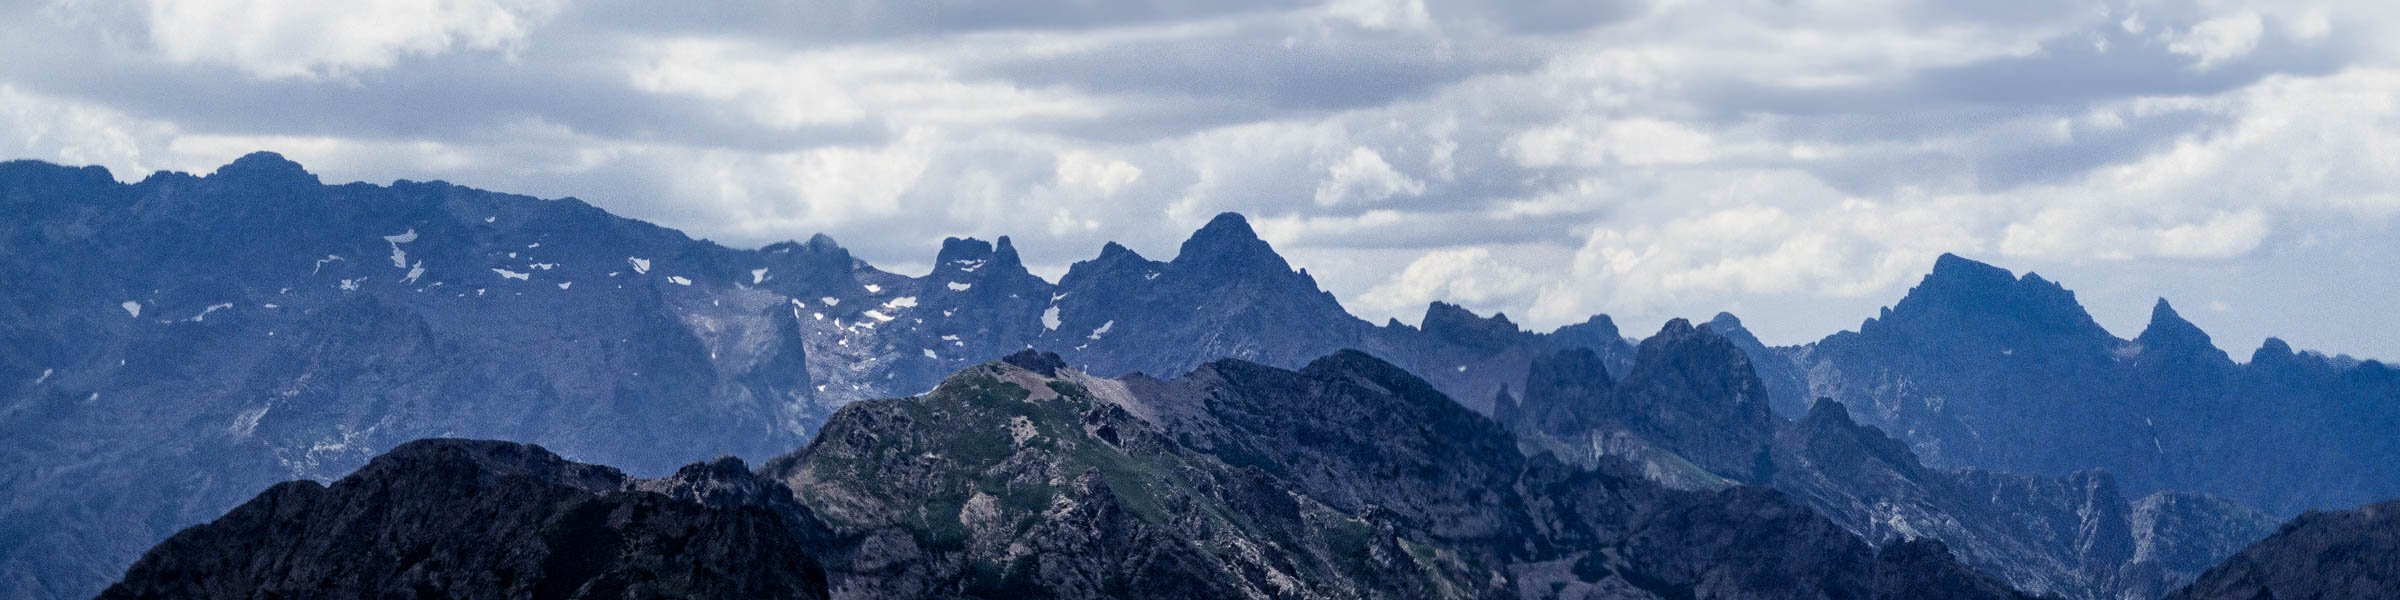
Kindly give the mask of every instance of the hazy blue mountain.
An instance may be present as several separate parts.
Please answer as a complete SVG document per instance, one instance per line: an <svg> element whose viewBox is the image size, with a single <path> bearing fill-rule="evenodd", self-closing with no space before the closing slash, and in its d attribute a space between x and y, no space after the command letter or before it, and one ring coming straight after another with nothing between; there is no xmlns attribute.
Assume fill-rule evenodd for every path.
<svg viewBox="0 0 2400 600"><path fill-rule="evenodd" d="M442 440L410 443L328 488L306 481L279 485L215 523L186 530L151 552L103 597L258 597L263 594L476 597L1103 598L2023 598L1959 564L1936 542L1903 542L1876 549L1769 489L1678 492L1617 469L1584 470L1517 453L1514 436L1397 367L1357 352L1338 352L1293 371L1225 358L1170 381L1139 375L1108 379L1083 374L1056 355L1029 351L964 370L923 396L853 403L839 410L810 445L749 473L731 458L691 466L666 479L640 480L515 444Z"/></svg>
<svg viewBox="0 0 2400 600"><path fill-rule="evenodd" d="M1589 352L1571 349L1536 361L1522 396L1505 404L1495 417L1526 435L1528 447L1552 450L1578 463L1620 459L1639 465L1648 478L1688 488L1709 489L1740 483L1774 487L1874 544L1916 539L1939 539L1964 562L2029 592L2083 599L2154 599L2272 530L2273 521L2253 510L2211 496L2173 492L2128 497L2106 471L2088 470L2060 476L2010 474L1977 469L1950 470L1927 467L1908 446L1871 426L1861 425L1836 401L1821 399L1796 422L1769 414L1766 387L1748 360L1746 334L1720 334L1716 328L1737 323L1727 314L1702 327L1675 320L1640 345L1635 365L1621 378L1612 378Z"/></svg>
<svg viewBox="0 0 2400 600"><path fill-rule="evenodd" d="M2285 515L2312 508L2334 508L2399 496L2400 432L2400 370L2378 361L2300 353L2271 338L2245 363L2236 363L2162 298L2145 330L2131 340L2116 338L2093 321L2066 288L2035 275L2015 276L2006 270L1945 254L1931 273L1894 306L1859 327L1802 347L1750 350L1772 390L1834 398L1863 422L1893 433L1930 465L2060 475L2099 467L2115 475L2130 494L2175 490L2207 492ZM1784 397L1776 405L1790 406L1805 398Z"/></svg>

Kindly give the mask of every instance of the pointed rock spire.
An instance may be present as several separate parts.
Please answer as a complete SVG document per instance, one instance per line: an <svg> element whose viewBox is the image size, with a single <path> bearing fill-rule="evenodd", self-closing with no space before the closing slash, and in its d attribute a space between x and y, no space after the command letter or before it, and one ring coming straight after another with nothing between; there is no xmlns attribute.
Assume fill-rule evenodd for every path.
<svg viewBox="0 0 2400 600"><path fill-rule="evenodd" d="M1290 271L1288 264L1264 241L1257 236L1243 216L1237 213L1228 212L1218 215L1184 242L1173 262L1180 265L1271 266L1280 271Z"/></svg>

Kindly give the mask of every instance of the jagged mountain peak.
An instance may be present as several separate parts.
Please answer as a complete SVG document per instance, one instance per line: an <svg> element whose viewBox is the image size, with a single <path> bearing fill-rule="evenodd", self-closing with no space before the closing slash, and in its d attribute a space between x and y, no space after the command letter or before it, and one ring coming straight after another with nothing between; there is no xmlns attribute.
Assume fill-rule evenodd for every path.
<svg viewBox="0 0 2400 600"><path fill-rule="evenodd" d="M1862 334L1881 326L1923 331L1971 331L1994 338L2019 337L2030 332L2079 338L2095 346L2115 339L2085 311L2071 291L2032 272L2018 278L2009 270L1946 253L1937 259L1934 269L1878 318L1861 325Z"/></svg>
<svg viewBox="0 0 2400 600"><path fill-rule="evenodd" d="M1720 312L1701 327L1714 332L1746 347L1754 346L1762 350L1765 346L1747 329L1739 318L1729 312Z"/></svg>
<svg viewBox="0 0 2400 600"><path fill-rule="evenodd" d="M1841 402L1828 398L1821 397L1812 403L1805 418L1800 421L1806 423L1821 423L1838 424L1847 426L1856 424L1851 418L1846 407Z"/></svg>
<svg viewBox="0 0 2400 600"><path fill-rule="evenodd" d="M1209 265L1238 267L1251 265L1270 266L1279 271L1291 271L1289 265L1263 240L1259 238L1243 216L1237 213L1228 212L1220 214L1190 236L1181 246L1173 262L1179 265Z"/></svg>
<svg viewBox="0 0 2400 600"><path fill-rule="evenodd" d="M209 178L222 178L246 181L277 181L295 184L317 185L321 183L318 177L308 171L301 165L274 152L258 151L243 156L217 169Z"/></svg>
<svg viewBox="0 0 2400 600"><path fill-rule="evenodd" d="M1522 330L1503 314L1497 313L1490 317L1481 317L1458 305L1437 301L1430 303L1422 320L1420 330L1427 334L1455 343L1478 348L1494 348L1506 344L1523 334Z"/></svg>
<svg viewBox="0 0 2400 600"><path fill-rule="evenodd" d="M1017 251L1008 236L1000 236L994 243L970 237L966 238L950 237L944 239L935 259L934 269L935 273L972 273L978 276L1019 273L1025 270Z"/></svg>
<svg viewBox="0 0 2400 600"><path fill-rule="evenodd" d="M2295 357L2296 353L2288 343L2276 337L2269 337L2264 340L2261 345L2252 355L2250 363L2255 364L2270 364L2288 361Z"/></svg>
<svg viewBox="0 0 2400 600"><path fill-rule="evenodd" d="M2197 354L2220 361L2230 362L2223 352L2215 347L2210 336L2194 324L2180 316L2165 298L2160 298L2154 306L2151 318L2145 330L2135 338L2144 353L2168 352L2176 355Z"/></svg>
<svg viewBox="0 0 2400 600"><path fill-rule="evenodd" d="M1058 377L1060 370L1068 368L1068 364L1058 354L1028 348L1003 357L1000 362L1051 378Z"/></svg>

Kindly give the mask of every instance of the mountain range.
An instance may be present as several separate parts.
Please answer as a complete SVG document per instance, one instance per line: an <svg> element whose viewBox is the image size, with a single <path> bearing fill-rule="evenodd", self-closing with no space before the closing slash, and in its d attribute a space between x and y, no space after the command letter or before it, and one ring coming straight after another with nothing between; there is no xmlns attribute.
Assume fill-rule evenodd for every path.
<svg viewBox="0 0 2400 600"><path fill-rule="evenodd" d="M329 487L308 480L279 485L215 522L183 531L149 553L101 598L341 596L491 597L1058 598L2024 598L1999 582L1953 562L1937 541L1905 542L1876 549L1774 491L1747 487L1711 492L1674 491L1617 468L1581 469L1517 452L1514 436L1395 366L1350 350L1291 371L1225 358L1169 381L1136 374L1107 380L1075 371L1056 355L1026 351L958 373L924 396L856 402L837 411L811 445L750 471L733 457L691 465L664 479L630 479L614 469L570 462L536 446L465 440L411 441Z"/></svg>
<svg viewBox="0 0 2400 600"><path fill-rule="evenodd" d="M742 251L615 216L573 199L541 200L430 182L326 185L295 163L259 152L203 176L165 172L125 185L104 170L22 161L0 164L0 382L0 487L0 596L69 597L92 594L168 533L220 516L276 481L357 478L380 451L431 436L535 442L572 460L615 465L632 474L566 484L560 495L606 497L710 455L763 459L823 445L839 410L866 400L919 395L960 371L1029 347L1051 350L1076 373L1185 381L1221 359L1290 370L1352 348L1402 369L1458 405L1517 430L1522 461L1546 453L1592 469L1606 463L1694 494L1774 488L1875 544L1938 538L1970 564L2026 590L2082 597L2152 597L2268 532L2270 516L2400 496L2393 430L2400 378L2385 364L2297 351L2275 341L2236 364L2162 302L2149 330L2131 341L2110 337L2056 284L1948 255L1910 295L1861 327L1803 347L1765 347L1727 314L1701 326L1674 323L1638 348L1605 316L1543 334L1436 302L1418 326L1360 321L1229 213L1210 221L1163 262L1111 243L1052 284L1027 272L1009 240L945 239L929 274L913 277L874 269L825 236ZM1450 419L1441 434L1474 437L1472 420ZM620 527L613 537L650 540L667 533ZM1326 487L1317 501L1361 515ZM301 504L334 497L278 487Z"/></svg>

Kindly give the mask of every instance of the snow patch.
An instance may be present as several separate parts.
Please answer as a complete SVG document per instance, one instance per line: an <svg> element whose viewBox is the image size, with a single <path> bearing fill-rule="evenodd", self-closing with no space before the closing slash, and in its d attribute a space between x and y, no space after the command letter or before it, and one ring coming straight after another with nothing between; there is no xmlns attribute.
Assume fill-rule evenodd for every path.
<svg viewBox="0 0 2400 600"><path fill-rule="evenodd" d="M769 270L770 269L764 268L750 270L753 277L752 285L763 283Z"/></svg>
<svg viewBox="0 0 2400 600"><path fill-rule="evenodd" d="M227 429L236 439L245 439L251 436L260 421L272 405L262 405L253 409L247 409L238 414Z"/></svg>
<svg viewBox="0 0 2400 600"><path fill-rule="evenodd" d="M493 268L492 270L504 278L522 280L529 280L530 273L517 272L501 268Z"/></svg>
<svg viewBox="0 0 2400 600"><path fill-rule="evenodd" d="M45 369L37 379L33 381L34 386L44 383L53 373L53 369Z"/></svg>
<svg viewBox="0 0 2400 600"><path fill-rule="evenodd" d="M646 274L651 266L651 261L643 258L628 257L628 260L635 270L637 274Z"/></svg>
<svg viewBox="0 0 2400 600"><path fill-rule="evenodd" d="M883 304L883 307L887 309L912 308L918 305L916 297L912 296L902 296L894 299Z"/></svg>
<svg viewBox="0 0 2400 600"><path fill-rule="evenodd" d="M133 301L125 301L119 305L132 317L138 318L143 307L139 302Z"/></svg>
<svg viewBox="0 0 2400 600"><path fill-rule="evenodd" d="M496 215L491 217L488 217L483 221L487 223L492 223L496 221Z"/></svg>
<svg viewBox="0 0 2400 600"><path fill-rule="evenodd" d="M923 349L922 352L923 356L930 359L938 359L939 358L933 350L929 349Z"/></svg>
<svg viewBox="0 0 2400 600"><path fill-rule="evenodd" d="M207 315L216 311L230 308L234 305L230 303L219 303L207 307L200 313L186 320L192 322L203 322Z"/></svg>
<svg viewBox="0 0 2400 600"><path fill-rule="evenodd" d="M404 283L415 283L426 271L422 268L422 261L418 260L410 269L402 281Z"/></svg>
<svg viewBox="0 0 2400 600"><path fill-rule="evenodd" d="M344 279L340 281L339 288L344 291L355 291L360 289L360 285L365 279L363 276L362 278Z"/></svg>
<svg viewBox="0 0 2400 600"><path fill-rule="evenodd" d="M399 244L412 242L416 240L419 235L411 228L401 234L381 236L390 245L392 252L391 259L396 268L407 268L408 263L405 251L400 248Z"/></svg>
<svg viewBox="0 0 2400 600"><path fill-rule="evenodd" d="M1144 280L1155 280L1159 275L1159 273L1154 272L1146 275Z"/></svg>
<svg viewBox="0 0 2400 600"><path fill-rule="evenodd" d="M986 263L981 259L960 259L952 262L960 266L960 270L964 272L974 272Z"/></svg>
<svg viewBox="0 0 2400 600"><path fill-rule="evenodd" d="M692 284L691 280L682 276L671 276L667 279L672 283L683 286L689 286Z"/></svg>
<svg viewBox="0 0 2400 600"><path fill-rule="evenodd" d="M568 281L558 284L559 289L565 290L570 288L573 283L572 281Z"/></svg>
<svg viewBox="0 0 2400 600"><path fill-rule="evenodd" d="M821 297L819 301L827 306L838 306L840 300L832 297Z"/></svg>
<svg viewBox="0 0 2400 600"><path fill-rule="evenodd" d="M862 313L866 316L876 319L877 321L888 322L894 320L896 317L889 316L877 310L871 309Z"/></svg>
<svg viewBox="0 0 2400 600"><path fill-rule="evenodd" d="M323 265L329 262L341 261L345 259L338 255L329 254L324 258L316 260L311 275L315 275L320 272Z"/></svg>
<svg viewBox="0 0 2400 600"><path fill-rule="evenodd" d="M1460 373L1466 372L1468 368L1466 365L1460 365L1456 367L1456 371Z"/></svg>
<svg viewBox="0 0 2400 600"><path fill-rule="evenodd" d="M882 288L878 285L874 284L864 284L862 287L870 294L880 293Z"/></svg>
<svg viewBox="0 0 2400 600"><path fill-rule="evenodd" d="M948 282L947 287L952 291L966 291L972 288L974 284L957 282Z"/></svg>
<svg viewBox="0 0 2400 600"><path fill-rule="evenodd" d="M944 341L958 341L960 338L956 335L944 335L939 338Z"/></svg>
<svg viewBox="0 0 2400 600"><path fill-rule="evenodd" d="M1061 322L1059 316L1059 307L1052 305L1045 310L1041 317L1042 322L1047 330L1055 330L1060 326Z"/></svg>
<svg viewBox="0 0 2400 600"><path fill-rule="evenodd" d="M1102 325L1095 329L1087 337L1087 339L1096 340L1101 339L1103 335L1109 332L1113 326L1113 320L1109 320Z"/></svg>
<svg viewBox="0 0 2400 600"><path fill-rule="evenodd" d="M528 265L530 269L545 270L552 270L558 265L554 263L533 263Z"/></svg>

